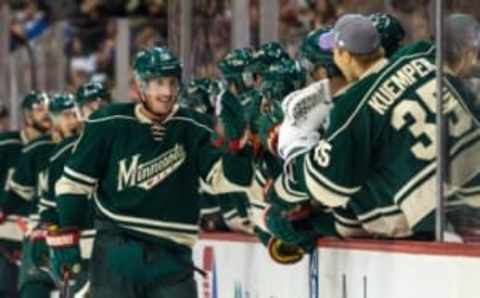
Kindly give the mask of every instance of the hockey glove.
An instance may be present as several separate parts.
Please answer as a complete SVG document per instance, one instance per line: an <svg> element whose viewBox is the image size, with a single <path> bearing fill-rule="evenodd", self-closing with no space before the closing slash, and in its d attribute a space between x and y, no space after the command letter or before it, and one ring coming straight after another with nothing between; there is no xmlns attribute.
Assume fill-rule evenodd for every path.
<svg viewBox="0 0 480 298"><path fill-rule="evenodd" d="M295 218L289 218L288 215L283 212L277 207L272 207L268 209L265 215L265 220L267 228L271 231L274 236L277 237L287 243L296 245L302 247L306 251L310 251L313 247L315 243L315 236L313 231L309 230L305 230L296 228L295 224L300 220L308 220L304 218L299 219Z"/></svg>
<svg viewBox="0 0 480 298"><path fill-rule="evenodd" d="M271 153L276 156L277 154L278 132L278 128L282 121L284 116L283 112L279 103L273 100L269 105L268 110L261 114L257 120L258 133L262 146Z"/></svg>
<svg viewBox="0 0 480 298"><path fill-rule="evenodd" d="M315 131L310 131L299 128L293 125L288 121L284 121L280 126L278 130L278 141L277 150L278 154L284 161L286 165L292 160L296 157L307 152L312 148L319 142L320 138L320 134Z"/></svg>
<svg viewBox="0 0 480 298"><path fill-rule="evenodd" d="M79 244L80 234L78 230L73 228L66 228L64 229L52 229L48 231L46 240L50 250L50 261L54 271L59 276L63 276L67 273L79 274L81 270L81 257Z"/></svg>
<svg viewBox="0 0 480 298"><path fill-rule="evenodd" d="M236 97L225 89L217 98L216 109L217 122L216 127L216 131L217 135L214 144L223 148L231 152L236 152L243 148L248 139L247 134L247 123L245 116L244 108Z"/></svg>
<svg viewBox="0 0 480 298"><path fill-rule="evenodd" d="M291 93L282 101L282 108L285 114L285 120L293 126L301 130L308 131L318 131L328 124L328 116L333 105L332 99L330 95L329 80L323 80L312 84L305 88Z"/></svg>

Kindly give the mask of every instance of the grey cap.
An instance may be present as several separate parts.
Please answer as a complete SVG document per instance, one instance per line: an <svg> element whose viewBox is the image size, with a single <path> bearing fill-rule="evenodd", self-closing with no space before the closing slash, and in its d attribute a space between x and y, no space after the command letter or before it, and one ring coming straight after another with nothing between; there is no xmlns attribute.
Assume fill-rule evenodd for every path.
<svg viewBox="0 0 480 298"><path fill-rule="evenodd" d="M368 54L379 48L381 44L381 40L380 35L371 21L365 16L358 14L347 14L338 19L332 31L324 34L319 38L319 44L321 48L332 49L338 47L343 48L354 54Z"/></svg>

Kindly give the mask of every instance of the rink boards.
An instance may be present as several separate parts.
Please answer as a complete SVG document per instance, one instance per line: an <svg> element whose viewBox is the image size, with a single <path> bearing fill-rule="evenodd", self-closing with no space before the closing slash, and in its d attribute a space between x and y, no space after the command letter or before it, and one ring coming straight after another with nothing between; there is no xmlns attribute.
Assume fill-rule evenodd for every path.
<svg viewBox="0 0 480 298"><path fill-rule="evenodd" d="M321 240L315 253L304 258L301 262L294 265L280 265L271 261L265 248L253 238L234 234L208 234L203 236L194 249L195 264L208 273L207 277L197 276L200 298L338 298L421 298L425 297L446 298L469 298L480 297L480 246L474 245L425 243L420 242L363 240L345 241L330 239Z"/></svg>

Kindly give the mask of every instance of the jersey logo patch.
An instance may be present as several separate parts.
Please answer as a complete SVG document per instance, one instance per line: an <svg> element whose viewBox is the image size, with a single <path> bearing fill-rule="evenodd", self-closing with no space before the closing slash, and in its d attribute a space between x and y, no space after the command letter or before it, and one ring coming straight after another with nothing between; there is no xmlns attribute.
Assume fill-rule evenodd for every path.
<svg viewBox="0 0 480 298"><path fill-rule="evenodd" d="M137 154L130 158L123 159L119 161L118 176L118 183L117 190L121 191L128 187L138 187L147 190L151 189L163 181L182 165L186 158L186 153L183 146L176 144L173 148L163 153L159 156L151 160L139 164L141 154ZM126 161L131 160L128 166Z"/></svg>

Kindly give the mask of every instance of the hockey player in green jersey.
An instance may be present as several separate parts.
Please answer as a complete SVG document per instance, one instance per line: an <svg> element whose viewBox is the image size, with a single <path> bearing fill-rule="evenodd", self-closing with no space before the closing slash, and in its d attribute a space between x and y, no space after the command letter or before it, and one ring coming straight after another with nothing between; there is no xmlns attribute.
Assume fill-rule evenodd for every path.
<svg viewBox="0 0 480 298"><path fill-rule="evenodd" d="M35 261L32 257L32 245L30 237L33 230L39 223L39 219L37 211L39 188L45 178L42 173L48 161L48 157L54 144L48 132L51 127L51 122L48 113L47 102L49 97L44 93L31 93L23 102L25 106L31 106L29 112L36 120L32 121L32 126L38 131L42 133L23 148L14 169L13 175L8 184L8 190L2 204L3 211L7 214L15 214L22 213L28 216L28 227L25 238L22 245L22 255L19 282L19 286L21 297L48 297L52 288L52 284L49 276L35 265Z"/></svg>
<svg viewBox="0 0 480 298"><path fill-rule="evenodd" d="M77 92L82 100L82 106L78 106L76 99L73 94L67 93L60 93L53 95L49 105L49 109L53 122L53 133L54 137L57 141L55 146L49 159L48 167L45 171L47 179L47 184L42 190L40 198L39 209L42 225L39 229L45 235L49 229L56 229L58 226L58 216L56 207L55 192L55 184L61 176L65 164L69 157L77 139L81 126L81 120L80 109L86 108L87 112L91 111L104 104L103 98L106 94L93 91L103 89L102 85L92 86L90 82L81 86ZM91 204L83 211L85 218L84 222L81 228L81 234L80 241L82 257L82 272L75 276L75 280L70 286L70 292L79 295L88 291L87 275L88 273L88 259L90 258L93 242L94 233L93 226L93 205ZM96 102L95 106L90 105L86 106L85 105L92 102ZM56 280L61 280L62 276L56 276ZM84 90L91 90L86 95Z"/></svg>
<svg viewBox="0 0 480 298"><path fill-rule="evenodd" d="M343 236L365 236L390 237L431 236L433 232L435 156L435 143L435 67L429 60L431 49L402 57L387 64L379 47L379 38L362 16L350 15L341 18L325 41L334 44L335 61L347 78L355 83L337 101L329 116L329 125L323 138L306 153L295 157L292 174L302 189L323 205L345 211L349 216L335 214L337 232ZM447 81L444 96L446 118L452 128L450 139L452 147L450 154L452 167L470 157L478 141L474 137L477 129L474 125L465 104L466 99L457 87ZM476 171L476 167L471 167L456 179L463 183ZM461 146L468 139L472 140L471 146Z"/></svg>
<svg viewBox="0 0 480 298"><path fill-rule="evenodd" d="M51 258L58 272L75 274L79 265L78 230L85 216L78 210L83 210L90 197L95 202L97 215L95 226L97 230L91 262L91 297L196 297L196 286L193 278L192 247L197 238L199 209L197 193L200 179L211 193L220 193L243 190L250 185L252 176L251 149L246 144L247 134L245 121L234 113L244 114L242 108L237 102L222 98L217 104L219 116L223 121L226 141L230 152L224 153L211 146L211 130L201 114L178 107L176 100L181 77L181 65L175 56L166 48L153 47L139 52L135 58L134 72L141 96L141 103L111 105L92 114L86 122L84 130L64 170L63 175L56 184L60 229L49 233L47 241L53 252Z"/></svg>
<svg viewBox="0 0 480 298"><path fill-rule="evenodd" d="M7 132L0 134L0 210L4 209L3 204L9 189L9 180L11 179L14 169L24 147L31 141L39 137L44 131L48 130L49 123L45 108L43 104L46 98L46 94L39 92L30 92L23 100L21 105L23 116L24 125L21 131L17 131ZM0 212L0 249L2 252L0 255L0 297L17 297L17 286L18 268L16 262L20 255L21 242L23 237L23 231L19 228L19 224L26 221L22 217L28 215L28 208L20 208L8 215L4 212Z"/></svg>

